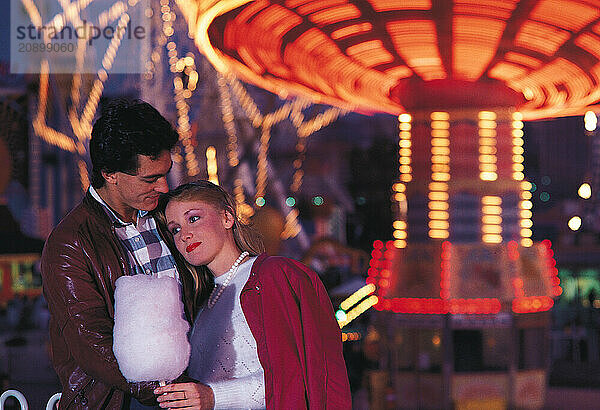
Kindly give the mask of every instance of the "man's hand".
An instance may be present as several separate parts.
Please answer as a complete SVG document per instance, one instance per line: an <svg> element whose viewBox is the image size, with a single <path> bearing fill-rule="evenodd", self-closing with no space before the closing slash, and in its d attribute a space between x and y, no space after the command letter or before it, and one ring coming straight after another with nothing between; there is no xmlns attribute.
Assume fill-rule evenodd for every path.
<svg viewBox="0 0 600 410"><path fill-rule="evenodd" d="M161 408L189 408L202 410L213 409L215 404L213 391L209 386L199 383L176 383L160 387L154 390L154 393L158 395L157 400Z"/></svg>

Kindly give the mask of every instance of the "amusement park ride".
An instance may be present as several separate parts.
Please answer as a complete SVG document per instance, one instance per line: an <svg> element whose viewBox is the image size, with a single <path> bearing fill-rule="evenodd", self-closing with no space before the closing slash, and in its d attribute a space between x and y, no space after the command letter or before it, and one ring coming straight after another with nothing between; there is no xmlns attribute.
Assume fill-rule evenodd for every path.
<svg viewBox="0 0 600 410"><path fill-rule="evenodd" d="M380 375L373 377L374 407L384 406L386 388L394 392L390 405L395 408L496 407L540 408L543 404L548 363L549 310L561 289L549 241L532 242L531 184L525 180L523 163L523 121L560 116L581 115L600 99L600 9L596 2L581 0L454 0L363 0L207 1L178 0L199 48L219 71L235 75L281 96L298 95L359 112L384 112L399 115L398 180L391 188L396 215L393 239L375 242L367 281L370 286L363 302L379 310L377 330L380 336Z"/></svg>
<svg viewBox="0 0 600 410"><path fill-rule="evenodd" d="M219 73L223 120L230 150L229 163L233 168L239 162L231 97L236 97L260 135L256 201L262 198L267 173L266 154L272 124L291 116L300 139L335 120L345 109L365 113L383 112L398 116L398 177L391 189L395 216L393 238L375 241L366 285L346 307L346 320L340 320L341 328L370 306L377 311L374 335L379 341L379 370L370 373L372 408L505 408L540 408L544 401L549 352L549 310L561 291L550 242L533 243L531 187L524 174L523 121L583 114L600 101L600 3L588 0L174 0L187 22L189 36ZM68 134L50 128L47 123L49 71L46 61L41 67L39 100L33 124L34 132L48 143L79 156L78 165L82 187L88 186L84 146L117 49L111 45L85 97L81 77L73 75ZM159 0L161 24L159 46L166 48L171 72L177 75L173 83L182 148L179 157L192 178L200 172L191 129L189 99L200 77L192 55L183 55L173 40L174 4L169 0ZM273 92L281 97L300 97L270 114L262 115L236 78ZM302 112L308 101L335 106L314 121L305 121ZM292 211L286 217L286 231L290 237L299 233ZM33 1L22 1L34 24L41 25ZM241 182L233 182L237 201L247 207ZM82 1L62 14L69 19L88 3ZM151 52L150 66L160 66L161 53ZM115 2L115 16L128 8L124 2ZM162 87L160 71L147 75ZM298 176L303 163L294 161ZM291 185L297 190L302 177Z"/></svg>

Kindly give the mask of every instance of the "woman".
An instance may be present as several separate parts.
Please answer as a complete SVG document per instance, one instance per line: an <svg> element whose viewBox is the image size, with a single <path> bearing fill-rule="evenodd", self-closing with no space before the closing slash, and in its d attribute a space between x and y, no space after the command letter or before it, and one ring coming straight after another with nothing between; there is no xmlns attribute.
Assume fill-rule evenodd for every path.
<svg viewBox="0 0 600 410"><path fill-rule="evenodd" d="M262 254L262 243L253 232L238 219L233 198L221 188L207 181L184 184L167 194L163 200L164 219L170 238L187 263L190 280L183 280L188 310L195 319L189 340L192 346L188 375L199 382L173 384L155 389L161 407L225 408L314 409L351 409L350 389L342 353L341 337L327 293L316 274L300 263L290 259Z"/></svg>

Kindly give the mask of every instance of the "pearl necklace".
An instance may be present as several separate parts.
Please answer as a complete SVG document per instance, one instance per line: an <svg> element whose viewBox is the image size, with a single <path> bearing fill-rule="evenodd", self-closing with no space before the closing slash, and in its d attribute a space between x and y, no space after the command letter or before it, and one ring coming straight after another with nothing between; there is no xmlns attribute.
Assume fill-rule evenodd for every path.
<svg viewBox="0 0 600 410"><path fill-rule="evenodd" d="M215 285L209 297L207 304L208 308L212 308L220 297L237 271L239 266L243 259L249 255L248 251L243 251L237 259L226 273L227 276L223 283L219 286Z"/></svg>

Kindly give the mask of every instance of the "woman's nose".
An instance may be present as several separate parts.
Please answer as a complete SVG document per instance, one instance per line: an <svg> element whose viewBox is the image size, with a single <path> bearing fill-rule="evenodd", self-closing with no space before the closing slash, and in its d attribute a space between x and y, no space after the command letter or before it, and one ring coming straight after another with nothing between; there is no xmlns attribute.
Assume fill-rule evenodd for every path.
<svg viewBox="0 0 600 410"><path fill-rule="evenodd" d="M191 231L187 230L182 230L181 235L182 240L186 241L190 239L192 236L192 235Z"/></svg>

